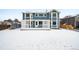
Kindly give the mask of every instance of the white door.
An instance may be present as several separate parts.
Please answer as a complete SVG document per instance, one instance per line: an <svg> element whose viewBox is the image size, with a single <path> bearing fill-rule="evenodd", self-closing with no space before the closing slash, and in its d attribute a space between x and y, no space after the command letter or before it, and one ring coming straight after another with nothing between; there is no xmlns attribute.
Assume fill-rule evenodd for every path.
<svg viewBox="0 0 79 59"><path fill-rule="evenodd" d="M38 28L38 21L35 21L35 27Z"/></svg>

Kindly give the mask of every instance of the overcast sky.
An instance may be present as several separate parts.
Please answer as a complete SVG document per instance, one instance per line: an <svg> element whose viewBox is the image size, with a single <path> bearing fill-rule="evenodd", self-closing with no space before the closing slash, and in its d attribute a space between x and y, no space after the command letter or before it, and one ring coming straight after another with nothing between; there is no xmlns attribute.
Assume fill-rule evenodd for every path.
<svg viewBox="0 0 79 59"><path fill-rule="evenodd" d="M26 12L29 11L29 9L0 9L0 20L5 20L10 18L10 19L14 20L16 18L20 20L22 20L22 12ZM58 9L58 10L60 13L60 18L62 18L68 15L72 15L73 16L79 14L79 9ZM30 9L31 12L32 11L38 11L38 9ZM40 9L43 11L45 11L45 9Z"/></svg>
<svg viewBox="0 0 79 59"><path fill-rule="evenodd" d="M68 1L66 0L1 0L0 3L0 20L5 20L10 18L10 19L14 20L16 18L20 20L22 20L22 12L27 12L28 10L39 9L43 9L41 10L45 9L43 10L48 9L57 9L60 13L60 18L62 18L68 15L72 15L73 16L79 14L79 1L77 0L71 0L73 1L69 0Z"/></svg>

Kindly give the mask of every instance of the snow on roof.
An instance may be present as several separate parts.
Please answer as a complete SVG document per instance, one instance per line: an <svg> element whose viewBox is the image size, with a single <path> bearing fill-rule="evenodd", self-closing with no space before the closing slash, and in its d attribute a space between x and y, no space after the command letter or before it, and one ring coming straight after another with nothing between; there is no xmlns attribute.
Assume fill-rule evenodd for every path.
<svg viewBox="0 0 79 59"><path fill-rule="evenodd" d="M27 11L23 13L45 13L49 11L50 10L40 9L34 9L32 10L25 10Z"/></svg>
<svg viewBox="0 0 79 59"><path fill-rule="evenodd" d="M52 11L54 11L54 9L30 9L32 10L27 10L24 12L22 13L44 13ZM56 9L56 11L57 11L57 10Z"/></svg>

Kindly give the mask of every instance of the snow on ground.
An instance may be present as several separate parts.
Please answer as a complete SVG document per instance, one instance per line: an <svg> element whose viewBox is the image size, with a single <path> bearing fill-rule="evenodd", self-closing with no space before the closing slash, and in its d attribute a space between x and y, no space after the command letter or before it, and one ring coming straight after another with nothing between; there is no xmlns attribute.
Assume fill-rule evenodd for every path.
<svg viewBox="0 0 79 59"><path fill-rule="evenodd" d="M23 31L19 29L15 29L17 30L6 30L0 31L0 49L46 49L44 50L51 49L55 49L59 50L60 49L79 49L79 37L78 39L79 35L79 32L68 30L61 29L57 30L58 29L46 30L27 30Z"/></svg>

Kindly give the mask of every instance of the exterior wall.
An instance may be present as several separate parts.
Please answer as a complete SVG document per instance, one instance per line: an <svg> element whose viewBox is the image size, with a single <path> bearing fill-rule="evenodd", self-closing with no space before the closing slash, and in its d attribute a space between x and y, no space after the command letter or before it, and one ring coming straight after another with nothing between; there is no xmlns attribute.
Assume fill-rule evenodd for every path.
<svg viewBox="0 0 79 59"><path fill-rule="evenodd" d="M25 20L22 20L21 23L21 27L22 29L29 28L29 24L25 23L30 21Z"/></svg>
<svg viewBox="0 0 79 59"><path fill-rule="evenodd" d="M43 28L50 28L50 20L42 20L43 24ZM41 20L40 19L40 21L41 21Z"/></svg>
<svg viewBox="0 0 79 59"><path fill-rule="evenodd" d="M37 21L38 24L34 26L36 27L34 28L50 28L50 20L31 20L32 21L30 22L35 21L35 25ZM32 23L31 25L29 20L22 20L21 22L22 26L21 24L22 28L33 28L29 26L32 26ZM42 27L37 27L39 26L39 22L41 21L42 23Z"/></svg>

